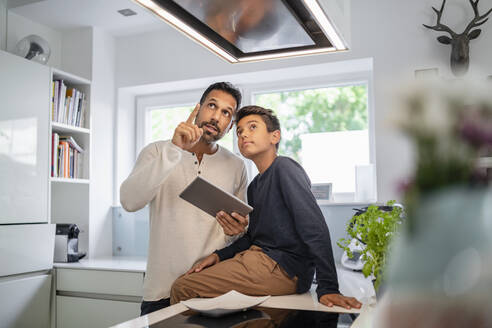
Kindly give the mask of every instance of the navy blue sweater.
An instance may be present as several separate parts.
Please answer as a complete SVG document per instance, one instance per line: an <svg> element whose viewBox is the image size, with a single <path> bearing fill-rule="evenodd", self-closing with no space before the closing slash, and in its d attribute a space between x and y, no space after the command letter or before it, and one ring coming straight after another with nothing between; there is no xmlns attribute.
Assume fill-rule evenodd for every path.
<svg viewBox="0 0 492 328"><path fill-rule="evenodd" d="M310 189L310 180L302 167L296 162L288 157L278 156L267 170L262 174L257 175L248 187L247 195L249 204L254 208L250 215L249 228L246 234L229 246L216 251L221 261L233 257L236 253L246 250L253 245L261 247L263 251L283 268L291 278L298 276L297 293L303 293L309 290L316 270L318 285L317 291L318 299L324 294L339 293L337 275L334 263L329 231L320 209Z"/></svg>

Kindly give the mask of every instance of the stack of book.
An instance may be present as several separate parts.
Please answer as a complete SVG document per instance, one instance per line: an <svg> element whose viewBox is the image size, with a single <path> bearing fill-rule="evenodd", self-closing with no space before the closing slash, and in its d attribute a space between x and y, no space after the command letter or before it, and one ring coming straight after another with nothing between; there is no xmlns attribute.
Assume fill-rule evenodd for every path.
<svg viewBox="0 0 492 328"><path fill-rule="evenodd" d="M67 86L63 80L55 80L52 84L52 119L53 121L79 127L83 127L85 123L84 121L86 106L86 97L84 93L74 88Z"/></svg>
<svg viewBox="0 0 492 328"><path fill-rule="evenodd" d="M71 178L81 178L82 154L84 151L77 143L72 136L61 136L56 133L52 133L52 148L51 175L52 177Z"/></svg>

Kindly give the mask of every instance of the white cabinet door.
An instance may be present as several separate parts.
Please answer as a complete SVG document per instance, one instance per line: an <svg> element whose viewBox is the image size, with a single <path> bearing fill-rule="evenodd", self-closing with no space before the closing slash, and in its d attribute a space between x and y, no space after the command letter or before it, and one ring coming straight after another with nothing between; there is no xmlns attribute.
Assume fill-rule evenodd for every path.
<svg viewBox="0 0 492 328"><path fill-rule="evenodd" d="M57 296L57 307L56 311L57 315L57 327L70 328L83 328L90 327L94 328L103 327L107 327L133 319L140 315L140 303L109 300L84 298L64 296Z"/></svg>
<svg viewBox="0 0 492 328"><path fill-rule="evenodd" d="M53 265L55 230L55 224L30 224L28 225L0 225L0 276L7 276L24 273L52 269Z"/></svg>
<svg viewBox="0 0 492 328"><path fill-rule="evenodd" d="M143 294L143 285L144 275L140 272L129 272L98 270L87 270L73 269L57 268L57 291L64 291L86 293L95 293L99 294L133 296L141 297Z"/></svg>
<svg viewBox="0 0 492 328"><path fill-rule="evenodd" d="M0 51L0 197L0 224L48 222L49 158L50 141L49 130L50 96L50 71L48 67L42 65L5 52Z"/></svg>
<svg viewBox="0 0 492 328"><path fill-rule="evenodd" d="M0 327L6 328L39 327L39 328L50 327L50 300L51 278L51 274L45 274L36 276L20 277L13 279L0 278Z"/></svg>

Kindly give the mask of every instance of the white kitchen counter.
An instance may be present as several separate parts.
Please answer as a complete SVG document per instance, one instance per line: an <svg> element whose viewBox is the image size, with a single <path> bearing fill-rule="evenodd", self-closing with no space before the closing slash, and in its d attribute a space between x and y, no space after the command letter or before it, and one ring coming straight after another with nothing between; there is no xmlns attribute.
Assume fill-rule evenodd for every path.
<svg viewBox="0 0 492 328"><path fill-rule="evenodd" d="M275 296L262 303L262 307L319 311L327 312L350 313L362 313L352 326L353 328L366 326L365 317L372 312L374 305L368 305L372 300L374 293L371 282L369 278L364 278L362 274L341 268L337 267L340 291L346 295L354 296L364 303L363 307L359 310L347 310L343 308L337 307L330 308L322 305L317 301L314 285L309 293L298 295ZM115 256L113 257L88 259L83 259L76 263L54 263L55 268L87 270L118 271L123 272L145 272L146 266L146 258L140 257L124 257ZM187 310L187 307L181 304L177 304L172 306L138 318L119 324L114 327L123 328L136 328L144 327L158 322Z"/></svg>
<svg viewBox="0 0 492 328"><path fill-rule="evenodd" d="M80 269L95 270L117 271L128 272L145 272L146 268L146 258L142 257L134 257L112 256L114 257L81 259L79 262L71 263L62 263L54 262L54 268Z"/></svg>
<svg viewBox="0 0 492 328"><path fill-rule="evenodd" d="M360 310L354 309L349 310L336 306L330 308L320 304L317 300L314 288L311 291L304 294L297 295L273 296L259 306L263 307L285 309L291 309L328 312L347 313L361 313L361 317L367 311L371 310L373 306L365 304ZM169 307L129 321L117 325L112 327L119 328L143 328L152 325L189 309L181 303L179 303ZM354 328L362 327L357 323L361 321L357 319L351 327Z"/></svg>
<svg viewBox="0 0 492 328"><path fill-rule="evenodd" d="M357 297L364 304L362 308L358 310L354 309L349 310L339 307L326 307L318 302L315 290L315 284L310 291L304 294L299 294L280 296L273 296L260 305L263 307L285 309L289 309L345 313L361 313L361 319L366 317L365 312L371 312L374 305L370 305L374 300L374 291L370 278L364 278L362 274L341 268L337 268L337 272L339 280L340 290L343 294ZM113 326L120 328L137 328L146 327L185 311L189 308L180 303L138 318ZM363 321L357 319L352 326L354 328L359 327L363 327Z"/></svg>

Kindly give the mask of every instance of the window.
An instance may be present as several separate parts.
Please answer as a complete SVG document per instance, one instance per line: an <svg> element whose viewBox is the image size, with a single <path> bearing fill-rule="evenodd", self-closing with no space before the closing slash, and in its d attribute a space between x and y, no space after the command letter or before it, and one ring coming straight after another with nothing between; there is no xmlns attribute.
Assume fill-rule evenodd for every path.
<svg viewBox="0 0 492 328"><path fill-rule="evenodd" d="M377 200L375 166L375 137L373 112L371 108L373 102L372 91L372 59L362 59L253 72L182 81L182 83L170 82L160 86L166 92L143 95L136 98L137 122L135 157L139 154L142 148L150 142L171 138L177 125L186 119L203 92L205 86L217 81L230 81L241 90L243 97L242 106L254 104L273 109L279 117L282 130L282 138L279 151L281 155L292 157L302 165L308 174L313 184L324 183L332 183L333 198L332 202L338 203L357 202L365 203ZM239 155L235 133L231 131L218 143ZM252 161L245 159L250 181L257 175L256 167Z"/></svg>
<svg viewBox="0 0 492 328"><path fill-rule="evenodd" d="M150 132L147 136L146 144L160 140L168 140L172 139L175 129L179 124L187 119L193 108L193 106L179 106L181 107L158 108L149 110L147 119ZM217 143L221 146L226 148L231 151L233 151L233 133L228 133Z"/></svg>
<svg viewBox="0 0 492 328"><path fill-rule="evenodd" d="M333 194L351 194L352 201L356 188L356 168L362 168L370 164L369 151L368 114L367 106L368 100L367 84L356 85L264 93L257 93L253 95L253 101L257 105L274 110L280 121L282 132L282 138L279 149L279 154L293 158L301 164L310 178L312 183L332 183Z"/></svg>

